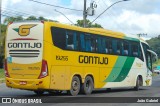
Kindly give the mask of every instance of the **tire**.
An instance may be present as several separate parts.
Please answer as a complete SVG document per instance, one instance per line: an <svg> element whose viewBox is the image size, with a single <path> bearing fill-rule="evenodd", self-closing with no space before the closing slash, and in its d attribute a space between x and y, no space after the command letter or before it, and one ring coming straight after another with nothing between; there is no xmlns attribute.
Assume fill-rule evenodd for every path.
<svg viewBox="0 0 160 106"><path fill-rule="evenodd" d="M34 91L35 94L40 95L44 94L44 91L40 91L36 90L38 91Z"/></svg>
<svg viewBox="0 0 160 106"><path fill-rule="evenodd" d="M71 89L67 92L71 95L74 96L78 95L78 94L80 91L80 81L79 77L75 76L72 78L71 87Z"/></svg>
<svg viewBox="0 0 160 106"><path fill-rule="evenodd" d="M140 87L140 78L138 77L137 76L136 85L134 88L135 91L138 91Z"/></svg>
<svg viewBox="0 0 160 106"><path fill-rule="evenodd" d="M88 76L85 78L84 84L82 84L81 91L82 93L87 95L91 94L94 88L94 85L92 77Z"/></svg>

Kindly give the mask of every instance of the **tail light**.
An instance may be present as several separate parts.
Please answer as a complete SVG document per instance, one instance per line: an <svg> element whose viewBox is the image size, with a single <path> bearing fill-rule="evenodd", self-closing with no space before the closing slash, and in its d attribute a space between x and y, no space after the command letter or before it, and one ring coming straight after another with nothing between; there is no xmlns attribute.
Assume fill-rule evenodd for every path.
<svg viewBox="0 0 160 106"><path fill-rule="evenodd" d="M8 26L12 24L14 22L10 22L9 21Z"/></svg>
<svg viewBox="0 0 160 106"><path fill-rule="evenodd" d="M10 77L8 72L7 61L5 58L4 65L5 75L6 77Z"/></svg>
<svg viewBox="0 0 160 106"><path fill-rule="evenodd" d="M48 76L48 70L47 61L46 60L42 60L42 65L41 72L38 78L41 79L39 78L43 78L47 76Z"/></svg>

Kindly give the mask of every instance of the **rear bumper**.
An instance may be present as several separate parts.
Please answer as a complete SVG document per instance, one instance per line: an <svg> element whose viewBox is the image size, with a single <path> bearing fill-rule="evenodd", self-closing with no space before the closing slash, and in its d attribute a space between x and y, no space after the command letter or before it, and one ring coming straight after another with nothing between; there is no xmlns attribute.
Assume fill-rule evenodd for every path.
<svg viewBox="0 0 160 106"><path fill-rule="evenodd" d="M22 89L29 90L35 90L42 89L40 90L49 89L49 80L46 79L48 78L36 79L15 79L6 77L6 86L12 88ZM22 81L28 82L25 84L20 84L21 80Z"/></svg>

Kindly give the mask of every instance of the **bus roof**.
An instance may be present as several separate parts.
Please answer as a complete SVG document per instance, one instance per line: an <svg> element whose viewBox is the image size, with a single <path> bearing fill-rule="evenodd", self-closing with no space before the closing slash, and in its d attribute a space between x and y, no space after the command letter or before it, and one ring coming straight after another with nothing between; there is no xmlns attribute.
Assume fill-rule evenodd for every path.
<svg viewBox="0 0 160 106"><path fill-rule="evenodd" d="M131 40L136 41L140 41L148 45L148 43L144 40L138 36L137 35L127 34L120 32L110 30L101 28L85 28L73 25L58 23L60 22L46 21L30 20L29 21L25 21L13 22L16 23L20 23L25 22L23 23L32 22L44 22L49 25L52 26L63 28L73 30L80 31L84 32L89 33L97 34L106 36L118 38Z"/></svg>
<svg viewBox="0 0 160 106"><path fill-rule="evenodd" d="M53 26L67 29L79 31L89 33L102 35L112 37L118 38L131 40L136 41L141 41L146 43L146 42L136 35L122 33L122 32L113 31L101 28L85 28L73 25L69 25L56 22L44 22L51 26Z"/></svg>

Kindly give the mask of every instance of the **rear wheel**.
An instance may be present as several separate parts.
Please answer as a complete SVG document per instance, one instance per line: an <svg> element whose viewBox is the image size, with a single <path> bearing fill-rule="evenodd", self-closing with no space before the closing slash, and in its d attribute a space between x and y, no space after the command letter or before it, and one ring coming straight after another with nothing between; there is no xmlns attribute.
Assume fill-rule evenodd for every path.
<svg viewBox="0 0 160 106"><path fill-rule="evenodd" d="M79 95L78 94L80 90L80 80L78 76L74 76L72 79L71 85L71 89L67 92L73 96Z"/></svg>
<svg viewBox="0 0 160 106"><path fill-rule="evenodd" d="M84 84L82 84L81 91L83 93L87 95L92 93L94 86L94 85L92 77L88 76L85 78Z"/></svg>
<svg viewBox="0 0 160 106"><path fill-rule="evenodd" d="M136 83L136 87L135 85L134 90L138 91L140 87L140 82L141 82L139 77L137 77Z"/></svg>
<svg viewBox="0 0 160 106"><path fill-rule="evenodd" d="M38 91L34 91L35 94L40 95L44 94L44 91L40 91L36 90Z"/></svg>

